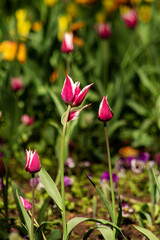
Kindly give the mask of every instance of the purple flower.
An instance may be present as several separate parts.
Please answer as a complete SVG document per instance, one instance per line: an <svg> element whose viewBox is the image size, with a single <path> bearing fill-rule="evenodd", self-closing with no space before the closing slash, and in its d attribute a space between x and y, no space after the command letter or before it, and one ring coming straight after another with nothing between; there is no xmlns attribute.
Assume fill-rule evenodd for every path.
<svg viewBox="0 0 160 240"><path fill-rule="evenodd" d="M100 180L102 182L109 181L110 179L109 171L105 171L107 172L102 173ZM115 173L112 173L112 178L114 183L117 183L119 179Z"/></svg>
<svg viewBox="0 0 160 240"><path fill-rule="evenodd" d="M1 151L0 154L0 158L4 156L4 155Z"/></svg>
<svg viewBox="0 0 160 240"><path fill-rule="evenodd" d="M123 203L122 204L122 216L124 217L128 217L134 213L135 211L133 208L129 207L129 205L125 202Z"/></svg>
<svg viewBox="0 0 160 240"><path fill-rule="evenodd" d="M70 168L74 168L75 167L75 163L73 159L74 158L68 157L65 163L67 167L68 166Z"/></svg>
<svg viewBox="0 0 160 240"><path fill-rule="evenodd" d="M108 104L108 96L104 97L106 96L103 96L102 99L101 103L100 103L98 115L98 119L103 122L107 122L111 120L113 117L113 113L111 109Z"/></svg>
<svg viewBox="0 0 160 240"><path fill-rule="evenodd" d="M31 209L32 207L32 205L25 199L21 196L20 195L20 199L24 207L27 211Z"/></svg>
<svg viewBox="0 0 160 240"><path fill-rule="evenodd" d="M131 162L131 170L136 173L138 174L142 172L144 168L145 162L141 160L133 159Z"/></svg>
<svg viewBox="0 0 160 240"><path fill-rule="evenodd" d="M40 162L39 157L36 150L33 152L30 150L26 150L26 161L25 168L27 172L31 173L35 173L40 171L41 167L41 166Z"/></svg>
<svg viewBox="0 0 160 240"><path fill-rule="evenodd" d="M139 160L146 162L149 160L150 156L151 155L147 152L140 152L138 157L138 161Z"/></svg>
<svg viewBox="0 0 160 240"><path fill-rule="evenodd" d="M38 176L35 178L34 179L34 186L38 186L36 185L39 183L40 177ZM30 186L32 186L33 182L32 184L33 180L33 179L30 179Z"/></svg>
<svg viewBox="0 0 160 240"><path fill-rule="evenodd" d="M73 183L72 179L70 177L66 176L64 176L64 185L67 186L74 184Z"/></svg>

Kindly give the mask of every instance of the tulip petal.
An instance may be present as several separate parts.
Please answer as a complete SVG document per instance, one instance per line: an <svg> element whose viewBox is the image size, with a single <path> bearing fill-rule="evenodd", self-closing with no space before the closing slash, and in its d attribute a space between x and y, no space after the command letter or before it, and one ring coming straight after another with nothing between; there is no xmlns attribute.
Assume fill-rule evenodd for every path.
<svg viewBox="0 0 160 240"><path fill-rule="evenodd" d="M85 97L89 89L93 84L93 83L89 85L88 85L85 87L79 92L78 96L75 96L74 103L73 101L73 106L77 106L76 107L80 105L81 105L81 104Z"/></svg>
<svg viewBox="0 0 160 240"><path fill-rule="evenodd" d="M35 173L40 171L41 167L40 161L36 150L35 149L34 154L31 150L27 151L29 150L26 150L26 163L25 168L27 172L31 173Z"/></svg>
<svg viewBox="0 0 160 240"><path fill-rule="evenodd" d="M26 210L30 210L32 207L32 205L25 199L21 196L20 195L20 199L23 205Z"/></svg>
<svg viewBox="0 0 160 240"><path fill-rule="evenodd" d="M63 100L67 105L71 105L74 99L75 93L75 87L76 87L72 79L67 75L66 76L66 77L63 87L61 94Z"/></svg>
<svg viewBox="0 0 160 240"><path fill-rule="evenodd" d="M87 104L89 105L86 105L80 109L78 110L71 111L68 118L68 122L74 120L76 120L78 117L81 111L90 106L92 104Z"/></svg>

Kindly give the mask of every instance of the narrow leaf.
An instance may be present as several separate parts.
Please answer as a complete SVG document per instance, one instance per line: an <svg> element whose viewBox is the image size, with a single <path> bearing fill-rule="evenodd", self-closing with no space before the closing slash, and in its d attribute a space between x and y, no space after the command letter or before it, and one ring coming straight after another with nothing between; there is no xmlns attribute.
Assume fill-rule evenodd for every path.
<svg viewBox="0 0 160 240"><path fill-rule="evenodd" d="M146 237L150 240L159 240L153 233L145 228L144 228L137 226L133 225L134 227Z"/></svg>
<svg viewBox="0 0 160 240"><path fill-rule="evenodd" d="M156 170L152 169L152 173L157 186L159 193L160 195L160 184L156 176L155 171Z"/></svg>
<svg viewBox="0 0 160 240"><path fill-rule="evenodd" d="M104 238L106 240L110 239L108 240L114 240L114 235L112 230L111 229L111 228L105 226L101 226L96 229L99 230Z"/></svg>
<svg viewBox="0 0 160 240"><path fill-rule="evenodd" d="M61 196L58 189L56 185L50 176L44 168L41 168L40 173L39 171L39 176L41 181L50 197L53 199L56 204L60 209L61 211L62 209L62 201Z"/></svg>
<svg viewBox="0 0 160 240"><path fill-rule="evenodd" d="M107 208L113 223L117 223L116 222L114 218L113 212L109 202L105 197L104 195L100 190L91 179L87 176L87 177L97 191L99 195L103 201L106 207Z"/></svg>
<svg viewBox="0 0 160 240"><path fill-rule="evenodd" d="M123 237L125 239L126 239L121 230L117 225L106 220L102 219L96 219L81 217L75 217L77 218L72 218L67 224L67 238L68 240L71 233L74 228L75 227L82 222L86 221L90 221L102 224L103 225L108 225L113 227L118 230Z"/></svg>

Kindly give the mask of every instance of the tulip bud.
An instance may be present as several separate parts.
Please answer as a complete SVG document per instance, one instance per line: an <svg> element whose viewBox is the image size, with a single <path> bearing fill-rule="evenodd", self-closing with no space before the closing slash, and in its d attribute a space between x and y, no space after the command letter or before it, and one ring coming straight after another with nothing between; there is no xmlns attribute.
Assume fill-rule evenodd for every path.
<svg viewBox="0 0 160 240"><path fill-rule="evenodd" d="M29 115L25 114L21 117L21 120L26 126L31 125L34 123L34 117L29 117Z"/></svg>
<svg viewBox="0 0 160 240"><path fill-rule="evenodd" d="M137 13L135 9L133 9L131 10L126 13L122 15L122 18L125 24L128 28L132 28L136 27L136 26L138 23L138 18Z"/></svg>
<svg viewBox="0 0 160 240"><path fill-rule="evenodd" d="M97 25L96 28L98 34L100 38L105 39L109 38L110 37L112 33L110 24L105 23L101 23Z"/></svg>
<svg viewBox="0 0 160 240"><path fill-rule="evenodd" d="M65 33L63 39L61 49L62 52L68 53L72 53L74 49L73 38L73 33Z"/></svg>
<svg viewBox="0 0 160 240"><path fill-rule="evenodd" d="M108 103L107 99L108 101L108 95L107 97L103 96L102 99L101 103L100 103L98 115L98 119L103 122L107 122L111 120L113 117L113 112L109 106Z"/></svg>
<svg viewBox="0 0 160 240"><path fill-rule="evenodd" d="M36 150L35 149L34 153L30 150L26 150L26 163L25 168L27 172L32 173L32 174L40 171L41 167L41 166L40 162L39 157Z"/></svg>
<svg viewBox="0 0 160 240"><path fill-rule="evenodd" d="M19 79L18 77L16 78L11 78L11 89L14 91L18 91L23 89L23 85L22 80L19 76Z"/></svg>
<svg viewBox="0 0 160 240"><path fill-rule="evenodd" d="M21 196L20 195L20 199L24 207L27 211L31 209L32 207L32 205L25 199Z"/></svg>

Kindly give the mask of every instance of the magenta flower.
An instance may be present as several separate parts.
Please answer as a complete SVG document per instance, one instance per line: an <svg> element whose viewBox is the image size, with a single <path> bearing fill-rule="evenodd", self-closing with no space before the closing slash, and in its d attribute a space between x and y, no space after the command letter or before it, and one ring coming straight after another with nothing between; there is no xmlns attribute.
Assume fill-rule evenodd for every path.
<svg viewBox="0 0 160 240"><path fill-rule="evenodd" d="M67 105L71 105L71 107L77 107L81 104L85 97L89 89L93 84L88 85L81 90L80 89L80 83L78 82L74 83L72 79L67 75L66 74L66 78L62 89L61 95L63 100L66 104Z"/></svg>
<svg viewBox="0 0 160 240"><path fill-rule="evenodd" d="M64 176L64 185L67 186L74 184L73 183L72 179L70 177L66 176Z"/></svg>
<svg viewBox="0 0 160 240"><path fill-rule="evenodd" d="M32 207L32 205L25 199L21 196L20 195L20 199L24 207L27 211L31 209Z"/></svg>
<svg viewBox="0 0 160 240"><path fill-rule="evenodd" d="M14 91L18 91L23 89L23 85L22 80L20 77L15 77L17 78L11 78L11 89Z"/></svg>
<svg viewBox="0 0 160 240"><path fill-rule="evenodd" d="M105 39L110 38L111 34L112 36L111 25L106 23L101 23L97 25L95 26L97 27L95 27L98 34L100 38Z"/></svg>
<svg viewBox="0 0 160 240"><path fill-rule="evenodd" d="M100 180L101 182L105 182L110 180L110 178L109 171L105 171L107 172L102 173ZM112 173L113 182L116 183L117 183L119 179L115 173Z"/></svg>
<svg viewBox="0 0 160 240"><path fill-rule="evenodd" d="M64 34L61 48L61 51L65 53L72 53L74 49L73 38L73 33L71 33L73 32L69 33L68 32Z"/></svg>
<svg viewBox="0 0 160 240"><path fill-rule="evenodd" d="M89 105L86 105L80 109L72 111L69 113L68 120L67 119L68 122L74 120L76 120L78 117L81 111L90 106L92 104L87 104Z"/></svg>
<svg viewBox="0 0 160 240"><path fill-rule="evenodd" d="M138 23L138 17L137 13L135 9L133 9L131 10L126 13L122 15L122 18L125 24L128 28L135 28Z"/></svg>
<svg viewBox="0 0 160 240"><path fill-rule="evenodd" d="M109 96L105 97L103 95L102 100L99 107L98 118L100 121L105 122L110 121L113 117L113 113L111 109L108 104L108 97Z"/></svg>
<svg viewBox="0 0 160 240"><path fill-rule="evenodd" d="M36 150L35 149L34 153L30 150L26 150L26 163L25 168L27 172L32 173L32 174L40 171L41 167L41 166L40 162L39 157Z"/></svg>
<svg viewBox="0 0 160 240"><path fill-rule="evenodd" d="M28 125L32 125L34 122L34 117L30 117L29 115L25 114L21 117L21 121L27 126Z"/></svg>

